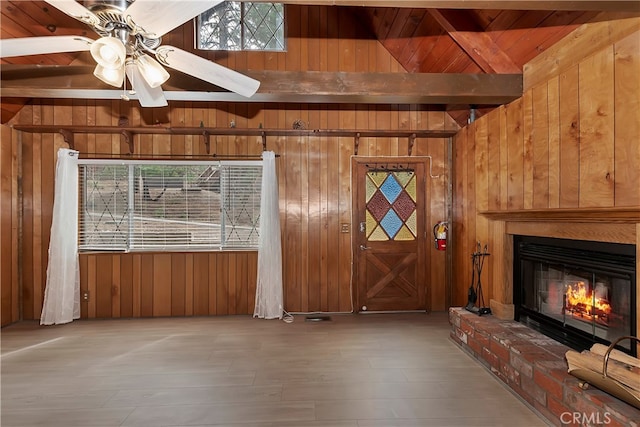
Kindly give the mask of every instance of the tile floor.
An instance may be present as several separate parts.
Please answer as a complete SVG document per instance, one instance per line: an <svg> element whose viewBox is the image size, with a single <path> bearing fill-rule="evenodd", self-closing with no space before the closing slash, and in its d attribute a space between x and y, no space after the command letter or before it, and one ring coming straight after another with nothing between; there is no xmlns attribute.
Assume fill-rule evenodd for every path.
<svg viewBox="0 0 640 427"><path fill-rule="evenodd" d="M333 315L331 321L310 322L300 315L290 324L275 320L260 320L245 316L230 317L78 321L62 326L40 327L34 321L15 324L1 330L1 426L60 427L119 426L352 427L485 426L531 427L548 425L507 390L480 365L449 340L449 325L446 313L409 313L399 314Z"/></svg>

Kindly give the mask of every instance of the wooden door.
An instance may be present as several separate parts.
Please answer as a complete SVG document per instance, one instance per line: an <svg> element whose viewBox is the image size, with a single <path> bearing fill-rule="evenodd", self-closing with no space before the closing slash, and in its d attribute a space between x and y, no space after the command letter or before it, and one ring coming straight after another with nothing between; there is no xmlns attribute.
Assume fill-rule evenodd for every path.
<svg viewBox="0 0 640 427"><path fill-rule="evenodd" d="M394 159L381 163L379 158L369 163L359 159L354 161L353 187L354 191L355 244L356 276L356 311L426 310L426 218L425 164L416 158L409 160Z"/></svg>

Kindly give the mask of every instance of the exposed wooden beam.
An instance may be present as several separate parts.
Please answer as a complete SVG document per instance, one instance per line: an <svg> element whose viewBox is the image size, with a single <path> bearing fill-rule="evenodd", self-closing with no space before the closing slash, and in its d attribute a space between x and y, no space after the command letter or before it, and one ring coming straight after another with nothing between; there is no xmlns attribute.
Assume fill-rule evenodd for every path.
<svg viewBox="0 0 640 427"><path fill-rule="evenodd" d="M455 74L316 72L260 71L242 71L261 82L260 90L252 97L247 98L228 92L189 76L173 71L170 80L163 86L167 100L245 102L326 103L392 104L456 104L501 105L522 96L522 74ZM1 95L11 97L44 98L75 98L120 99L123 90L114 90L103 84L91 74L92 66L46 66L2 65Z"/></svg>
<svg viewBox="0 0 640 427"><path fill-rule="evenodd" d="M500 49L486 32L481 28L474 28L469 19L462 22L460 12L453 14L449 12L436 9L429 9L428 12L440 25L449 35L460 48L486 73L521 73L522 71L504 51Z"/></svg>
<svg viewBox="0 0 640 427"><path fill-rule="evenodd" d="M310 5L350 6L376 7L454 9L525 10L597 11L628 12L640 12L640 3L636 0L536 0L499 0L495 1L483 0L280 0L281 3L289 4ZM273 0L256 0L262 2L270 2Z"/></svg>

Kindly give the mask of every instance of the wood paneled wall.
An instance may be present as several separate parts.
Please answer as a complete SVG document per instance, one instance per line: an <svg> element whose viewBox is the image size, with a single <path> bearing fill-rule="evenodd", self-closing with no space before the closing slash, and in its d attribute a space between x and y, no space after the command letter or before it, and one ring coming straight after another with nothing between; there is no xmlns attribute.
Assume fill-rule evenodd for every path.
<svg viewBox="0 0 640 427"><path fill-rule="evenodd" d="M528 89L521 98L488 114L460 131L454 140L454 290L453 305L465 305L471 274L471 255L478 240L494 250L491 261L483 273L483 285L485 300L504 297L496 294L508 283L511 266L502 259L505 229L504 222L493 221L479 213L486 211L512 211L548 209L572 209L585 211L595 208L640 207L640 56L640 30L624 35L607 46L559 70L545 81ZM596 228L603 231L605 240L610 227L610 241L619 240L613 226L601 223ZM582 43L581 37L590 37L593 33L583 28L576 39L569 37L566 43ZM634 236L635 225L631 224L625 239L640 243L640 236ZM545 227L544 212L536 227ZM559 46L557 52L572 51L566 46ZM582 225L581 234L589 234L588 227ZM579 230L573 224L566 224L573 230Z"/></svg>
<svg viewBox="0 0 640 427"><path fill-rule="evenodd" d="M0 129L0 145L1 149L0 166L0 262L1 324L5 325L19 320L19 286L18 251L19 216L18 174L19 162L19 148L17 140L8 126L2 125Z"/></svg>
<svg viewBox="0 0 640 427"><path fill-rule="evenodd" d="M285 307L290 312L342 312L351 310L351 234L340 232L340 224L351 222L350 158L354 153L354 140L350 138L316 137L269 137L266 148L281 155L277 160L283 240ZM81 254L81 288L89 291L89 301L82 304L82 316L86 318L244 314L253 313L257 252L207 253ZM311 129L367 129L374 130L457 129L456 125L445 112L426 111L418 106L247 104L172 102L164 109L140 109L136 102L68 100L37 100L23 109L15 119L21 123L38 124L117 125L125 119L131 127L148 125L228 127L232 120L237 128L291 129L293 122L300 119ZM400 71L399 65L379 43L365 34L347 10L327 7L292 7L288 9L289 33L288 53L231 53L219 62L242 69L260 69L348 71ZM61 135L20 133L22 155L23 221L22 258L22 310L24 319L38 319L41 311L53 201L53 182L56 150L66 146ZM135 138L135 154L176 157L205 154L205 147L200 136L141 135ZM98 153L107 156L127 156L128 148L117 135L86 134L75 136L75 148L82 153ZM263 145L260 138L211 136L211 151L219 155L260 154ZM360 138L358 156L402 156L408 153L408 141L400 138ZM445 310L444 254L430 251L425 261L431 265L429 288L432 294L432 310ZM419 139L415 143L412 156L429 155L434 159L434 172L448 176L445 139ZM445 217L446 178L429 184L429 220L438 221ZM4 270L10 261L2 252L3 306L5 287ZM185 39L191 36L185 26ZM3 190L3 213L6 201ZM3 178L5 173L3 144Z"/></svg>

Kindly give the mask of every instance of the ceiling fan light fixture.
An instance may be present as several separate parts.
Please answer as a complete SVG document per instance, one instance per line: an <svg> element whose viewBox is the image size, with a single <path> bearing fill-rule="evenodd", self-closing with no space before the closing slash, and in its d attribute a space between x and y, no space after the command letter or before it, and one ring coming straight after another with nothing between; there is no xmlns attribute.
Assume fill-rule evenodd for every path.
<svg viewBox="0 0 640 427"><path fill-rule="evenodd" d="M104 82L110 85L116 87L121 87L124 81L124 67L116 68L108 68L101 66L103 65L98 64L95 69L93 74L98 78Z"/></svg>
<svg viewBox="0 0 640 427"><path fill-rule="evenodd" d="M156 60L145 54L141 54L136 60L136 64L141 74L152 89L153 88L157 88L169 79L170 75Z"/></svg>
<svg viewBox="0 0 640 427"><path fill-rule="evenodd" d="M90 50L91 54L98 64L103 67L112 69L121 68L124 64L126 56L126 47L120 40L114 37L102 37L94 42L91 46Z"/></svg>

